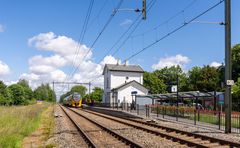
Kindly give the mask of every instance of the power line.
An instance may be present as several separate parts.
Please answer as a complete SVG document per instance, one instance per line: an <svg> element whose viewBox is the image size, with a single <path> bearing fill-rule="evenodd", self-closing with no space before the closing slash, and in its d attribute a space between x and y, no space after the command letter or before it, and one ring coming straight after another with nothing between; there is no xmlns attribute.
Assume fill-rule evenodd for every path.
<svg viewBox="0 0 240 148"><path fill-rule="evenodd" d="M126 39L121 43L123 44L119 44L121 45L117 48L118 49L114 51L113 56L118 52L121 48L128 40L135 31L142 21L140 19L139 22L137 24L129 34ZM152 8L156 1L157 0L152 0L149 4L150 6L147 11L148 11Z"/></svg>
<svg viewBox="0 0 240 148"><path fill-rule="evenodd" d="M160 27L164 25L170 23L168 22L174 19L178 16L182 14L188 9L195 3L196 3L197 0L192 0L192 2L191 2L181 10L176 13L163 22L158 25L157 25L154 27L150 29L148 29L148 30L138 34L132 36L134 39L134 37L143 36L141 35L146 34L156 30Z"/></svg>
<svg viewBox="0 0 240 148"><path fill-rule="evenodd" d="M186 22L184 22L184 24L176 28L159 39L152 43L148 45L141 50L128 57L126 60L129 60L136 56L142 52L156 44L162 40L173 34L178 31L184 27L188 25L195 20L208 12L216 7L221 4L224 0L220 0L219 2L206 10L190 20Z"/></svg>
<svg viewBox="0 0 240 148"><path fill-rule="evenodd" d="M92 44L85 55L82 61L84 61L87 56L88 55L90 51L92 51L93 46L95 45L97 41L100 37L104 31L110 23L117 12L116 10L119 9L123 1L124 0L120 0L117 6L113 12L110 16L108 20L105 25L104 25L102 29ZM75 69L70 76L70 77L74 75L74 73L76 73L78 69L81 64L80 62Z"/></svg>
<svg viewBox="0 0 240 148"><path fill-rule="evenodd" d="M87 56L92 49L94 45L95 45L97 41L100 37L104 31L110 23L117 12L116 10L119 9L123 1L124 0L120 0L117 6L113 12L110 16L108 20L105 25L104 25L102 29L95 40L94 41L87 52L83 57L82 61L84 61ZM76 73L78 69L81 64L81 62L79 62L79 63L72 73L65 79L65 81L70 78L75 74L73 73ZM63 89L64 91L64 88Z"/></svg>
<svg viewBox="0 0 240 148"><path fill-rule="evenodd" d="M120 37L108 51L99 62L100 63L104 58L104 57L108 55L111 51L120 41L129 31L135 24L137 21L138 20L139 20L137 24L129 34L128 36L117 49L118 50L115 50L113 54L114 56L126 42L134 31L135 31L140 24L142 22L140 18L141 16L142 15L138 15L138 16L131 25ZM148 4L152 6L149 7L149 11L151 8L156 1L156 0L153 0L152 1ZM153 1L155 2L152 4Z"/></svg>
<svg viewBox="0 0 240 148"><path fill-rule="evenodd" d="M74 55L75 55L74 58L73 62L72 63L72 69L73 69L75 65L76 59L77 58L80 51L80 44L83 40L84 39L87 28L87 27L89 20L89 19L91 15L92 9L94 2L94 0L91 0L90 4L89 5L88 9L83 25L80 35L77 45ZM65 80L69 79L69 74L66 79Z"/></svg>
<svg viewBox="0 0 240 148"><path fill-rule="evenodd" d="M223 2L224 2L224 0L220 0L219 2L209 8L198 15L194 17L188 21L186 22L182 25L176 28L159 39L152 43L148 45L141 50L128 57L128 58L123 61L125 61L129 60L136 56L142 52L156 44L166 38L178 31L184 27L190 24L192 23L190 22L192 22L203 15L210 11L219 5ZM102 75L100 75L91 81L89 82L91 82L100 77Z"/></svg>
<svg viewBox="0 0 240 148"><path fill-rule="evenodd" d="M137 21L138 20L139 20L142 14L138 15L138 16L128 28L118 39L111 47L108 51L107 49L107 53L100 59L98 63L99 63L113 50L111 49L115 49L114 48L121 40L130 30L135 24ZM139 23L134 27L136 28L139 24ZM150 5L153 1L153 0L149 3ZM131 34L135 31L133 31L129 34ZM134 28L133 30L135 30Z"/></svg>
<svg viewBox="0 0 240 148"><path fill-rule="evenodd" d="M105 0L103 4L100 8L98 12L97 13L97 14L90 23L89 26L90 28L94 23L99 17L104 9L105 5L107 4L108 0Z"/></svg>
<svg viewBox="0 0 240 148"><path fill-rule="evenodd" d="M87 28L87 27L89 20L92 10L93 4L94 4L94 0L91 0L90 4L89 5L88 9L84 22L80 36L80 38L78 43L77 50L75 52L75 56L73 61L73 65L72 63L73 67L74 67L76 59L77 58L80 51L80 43L82 43L85 36L85 35Z"/></svg>
<svg viewBox="0 0 240 148"><path fill-rule="evenodd" d="M141 18L140 20L141 13L134 21L134 23L130 24L132 25L128 27L128 28L120 37L114 44L101 59L102 60L99 60L98 64L100 64L100 63L111 51L119 42L128 32L134 25L137 21L138 21L138 22L134 28L129 34L128 36L117 49L113 54L114 55L116 54L125 43L129 38L131 35L136 29L140 24L141 22ZM149 11L152 7L155 4L156 0L152 0L148 5L150 5L149 9L146 11ZM102 76L100 75L96 77L89 82L93 82L96 79Z"/></svg>

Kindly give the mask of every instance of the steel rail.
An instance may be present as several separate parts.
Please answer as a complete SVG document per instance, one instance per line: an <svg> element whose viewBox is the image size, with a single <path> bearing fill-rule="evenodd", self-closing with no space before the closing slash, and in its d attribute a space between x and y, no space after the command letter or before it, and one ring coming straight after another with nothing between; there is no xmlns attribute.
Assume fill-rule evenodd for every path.
<svg viewBox="0 0 240 148"><path fill-rule="evenodd" d="M88 145L89 147L93 148L97 148L97 147L93 141L91 139L86 133L70 116L61 105L59 105L64 112L74 125L83 137L85 141Z"/></svg>
<svg viewBox="0 0 240 148"><path fill-rule="evenodd" d="M114 117L127 120L138 123L153 127L162 129L168 132L173 132L180 133L187 136L195 138L199 138L203 140L207 140L211 142L212 143L218 143L222 145L227 145L231 147L240 147L240 143L233 142L221 139L211 137L194 133L192 133L185 131L180 130L172 128L159 125L151 123L148 123L146 122L133 119L121 117L117 116L119 117L114 116ZM94 112L92 111L84 110L84 111L109 119L113 121L119 122L125 124L126 124L135 128L147 131L153 133L157 135L160 135L164 137L172 139L176 141L182 141L182 142L187 144L190 146L206 147L198 143L195 143L191 141L187 141L181 138L177 137L172 137L169 135L164 134L166 133L161 133L157 131L147 129L143 127L129 123L124 122L110 117L108 117L99 113ZM111 116L113 115L109 115L107 116Z"/></svg>
<svg viewBox="0 0 240 148"><path fill-rule="evenodd" d="M143 148L144 146L129 139L121 135L120 135L114 131L109 128L108 128L93 120L88 118L89 117L87 117L72 109L67 108L70 110L80 116L95 124L112 135L120 140L124 142L128 145L130 145L130 147L135 148Z"/></svg>

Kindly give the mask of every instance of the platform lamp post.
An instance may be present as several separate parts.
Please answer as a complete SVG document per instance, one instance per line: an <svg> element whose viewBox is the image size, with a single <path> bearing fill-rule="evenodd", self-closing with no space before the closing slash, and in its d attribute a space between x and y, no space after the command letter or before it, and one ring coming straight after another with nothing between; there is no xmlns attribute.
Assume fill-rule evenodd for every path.
<svg viewBox="0 0 240 148"><path fill-rule="evenodd" d="M171 88L171 92L176 93L177 97L177 105L176 103L177 108L176 121L178 121L179 109L179 88L178 90L179 86L179 73L178 69L177 69L176 78L176 83L175 84L177 85L173 85ZM180 66L178 65L177 65L177 68Z"/></svg>
<svg viewBox="0 0 240 148"><path fill-rule="evenodd" d="M177 115L176 119L178 122L179 109L179 74L177 70Z"/></svg>

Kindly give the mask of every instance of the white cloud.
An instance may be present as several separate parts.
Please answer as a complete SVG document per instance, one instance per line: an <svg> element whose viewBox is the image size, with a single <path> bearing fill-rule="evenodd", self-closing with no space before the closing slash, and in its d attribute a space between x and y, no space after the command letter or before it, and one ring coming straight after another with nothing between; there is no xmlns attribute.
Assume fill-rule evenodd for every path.
<svg viewBox="0 0 240 148"><path fill-rule="evenodd" d="M10 69L8 65L1 61L0 62L0 75L5 75L10 73Z"/></svg>
<svg viewBox="0 0 240 148"><path fill-rule="evenodd" d="M50 74L51 78L51 80L56 81L61 81L61 82L65 80L67 76L63 71L59 70L54 70L56 71L52 71Z"/></svg>
<svg viewBox="0 0 240 148"><path fill-rule="evenodd" d="M216 68L222 65L223 64L213 61L215 62L210 63L209 65L212 67L216 67Z"/></svg>
<svg viewBox="0 0 240 148"><path fill-rule="evenodd" d="M58 36L53 33L54 32L49 32L47 33L40 33L40 34L29 39L28 42L29 45L37 48L41 50L51 51L62 56L66 57L70 60L73 60L77 52L78 52L78 60L83 58L86 54L86 59L90 59L92 55L92 54L91 50L88 54L89 48L84 45L79 44L71 38L69 38L65 36Z"/></svg>
<svg viewBox="0 0 240 148"><path fill-rule="evenodd" d="M98 86L103 87L103 77L101 76L103 68L106 63L111 64L117 64L117 59L110 55L106 56L100 63L100 64L93 62L91 49L86 59L84 58L85 54L90 50L86 45L79 44L71 38L64 36L58 36L51 32L48 33L41 33L29 39L28 41L28 45L44 51L50 51L54 54L46 57L39 55L34 56L29 59L29 73L22 74L20 78L24 78L29 80L30 85L34 88L42 83L50 83L54 81L62 81L79 82L83 82L85 83L91 81L94 86ZM74 68L79 67L75 74L71 75L71 78L67 78L67 74L62 70L63 66L65 69L71 67L73 64L73 60L75 64ZM55 88L57 95L61 94L68 90L64 85L56 85ZM80 46L78 57L76 57L76 48ZM73 73L70 70L68 74Z"/></svg>
<svg viewBox="0 0 240 148"><path fill-rule="evenodd" d="M102 65L109 64L117 64L118 60L114 57L110 55L109 55L105 57L104 58L101 62L100 64ZM121 62L119 59L119 64L121 64Z"/></svg>
<svg viewBox="0 0 240 148"><path fill-rule="evenodd" d="M0 33L5 31L4 26L0 24Z"/></svg>
<svg viewBox="0 0 240 148"><path fill-rule="evenodd" d="M159 62L157 64L153 64L152 67L152 69L157 70L157 69L161 69L165 67L177 66L178 65L182 67L184 67L188 62L189 64L190 60L188 57L184 56L180 55L182 54L178 54L175 56L171 56L163 58L160 58Z"/></svg>
<svg viewBox="0 0 240 148"><path fill-rule="evenodd" d="M29 73L23 73L20 77L20 79L33 80L39 80L39 75L37 75L33 73L27 74Z"/></svg>
<svg viewBox="0 0 240 148"><path fill-rule="evenodd" d="M120 23L120 26L123 26L121 27L130 25L134 22L130 19L125 19L124 21Z"/></svg>
<svg viewBox="0 0 240 148"><path fill-rule="evenodd" d="M43 57L42 55L39 55L35 56L29 59L29 65L33 66L36 65L47 65L55 67L60 67L65 66L67 62L66 59L65 59L59 55L56 55L48 57Z"/></svg>
<svg viewBox="0 0 240 148"><path fill-rule="evenodd" d="M31 70L29 71L35 74L39 74L39 75L48 73L53 71L57 69L56 68L51 66L45 65L37 65L33 66L30 66L29 70Z"/></svg>

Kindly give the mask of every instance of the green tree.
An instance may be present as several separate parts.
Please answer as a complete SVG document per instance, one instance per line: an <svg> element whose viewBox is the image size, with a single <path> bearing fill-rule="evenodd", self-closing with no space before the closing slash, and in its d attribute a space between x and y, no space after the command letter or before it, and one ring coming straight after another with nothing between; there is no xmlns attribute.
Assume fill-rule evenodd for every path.
<svg viewBox="0 0 240 148"><path fill-rule="evenodd" d="M239 109L240 105L240 76L237 81L232 87L232 98L233 106L233 110L235 110L239 111L240 107Z"/></svg>
<svg viewBox="0 0 240 148"><path fill-rule="evenodd" d="M233 46L231 50L232 50L232 76L234 81L236 82L237 80L240 76L240 44L235 44L237 45Z"/></svg>
<svg viewBox="0 0 240 148"><path fill-rule="evenodd" d="M2 96L5 92L5 90L7 87L2 80L1 82L0 80L0 94L2 94Z"/></svg>
<svg viewBox="0 0 240 148"><path fill-rule="evenodd" d="M183 71L179 65L178 66L166 67L160 70L157 70L152 73L157 76L166 86L166 90L169 92L171 92L171 89L172 85L177 85L177 78L178 76L179 84L179 91L187 91L189 88L188 80L187 76Z"/></svg>
<svg viewBox="0 0 240 148"><path fill-rule="evenodd" d="M13 100L13 104L16 105L27 104L27 99L26 101L24 90L22 86L18 84L13 84L8 87L12 95Z"/></svg>
<svg viewBox="0 0 240 148"><path fill-rule="evenodd" d="M49 84L41 84L41 86L37 87L34 91L34 97L39 100L43 100L53 102L57 101L56 100L56 96L54 91L50 88Z"/></svg>
<svg viewBox="0 0 240 148"><path fill-rule="evenodd" d="M28 100L32 100L33 98L33 92L29 85L27 80L23 79L20 79L17 84L21 85L23 88L25 94L25 98Z"/></svg>
<svg viewBox="0 0 240 148"><path fill-rule="evenodd" d="M221 90L221 74L218 72L222 71L222 69L214 68L216 67L211 67L208 65L202 68L200 67L194 67L188 72L189 76L189 83L190 87L192 90L207 91L216 91Z"/></svg>
<svg viewBox="0 0 240 148"><path fill-rule="evenodd" d="M225 67L223 64L217 68L218 75L219 81L218 83L219 89L218 91L224 91L223 85L225 81Z"/></svg>
<svg viewBox="0 0 240 148"><path fill-rule="evenodd" d="M150 93L155 94L164 93L166 89L166 86L161 79L158 78L155 74L147 72L144 72L143 77L143 84L148 90L149 88Z"/></svg>
<svg viewBox="0 0 240 148"><path fill-rule="evenodd" d="M188 72L189 78L189 82L190 90L198 90L200 89L199 82L201 81L200 78L202 68L200 67L196 67L198 66L194 67L190 70Z"/></svg>
<svg viewBox="0 0 240 148"><path fill-rule="evenodd" d="M3 82L4 81L0 81L0 105L12 105L13 104L13 100L12 95L9 89Z"/></svg>
<svg viewBox="0 0 240 148"><path fill-rule="evenodd" d="M99 87L95 87L93 90L93 91L90 95L91 99L96 100L94 101L101 102L102 101L103 89Z"/></svg>
<svg viewBox="0 0 240 148"><path fill-rule="evenodd" d="M199 81L197 82L198 90L203 91L210 91L219 90L220 88L219 84L218 86L220 80L219 79L219 75L217 69L218 68L212 67L211 67L207 65L208 66L204 66L201 70L199 78Z"/></svg>

